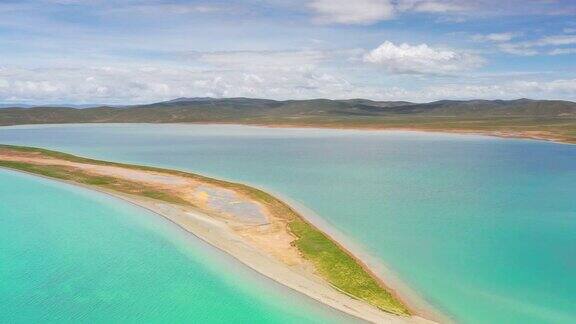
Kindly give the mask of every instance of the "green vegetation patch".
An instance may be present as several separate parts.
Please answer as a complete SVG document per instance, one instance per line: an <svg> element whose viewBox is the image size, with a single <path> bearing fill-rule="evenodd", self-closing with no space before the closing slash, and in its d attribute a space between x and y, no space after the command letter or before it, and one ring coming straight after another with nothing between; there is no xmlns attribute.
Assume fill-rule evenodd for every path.
<svg viewBox="0 0 576 324"><path fill-rule="evenodd" d="M328 280L334 286L344 292L354 297L365 301L385 311L400 315L410 315L409 310L397 299L389 292L351 256L347 253L332 240L323 233L301 219L297 219L289 223L289 229L299 238L294 242L306 259L310 260L315 266L320 275Z"/></svg>
<svg viewBox="0 0 576 324"><path fill-rule="evenodd" d="M166 191L160 190L137 183L118 179L111 177L92 175L78 170L71 167L56 165L39 165L22 162L6 161L0 161L0 166L23 171L57 179L63 180L115 190L124 193L142 196L171 203L182 204L190 204L181 198Z"/></svg>
<svg viewBox="0 0 576 324"><path fill-rule="evenodd" d="M60 179L65 180L71 180L72 176L69 169L63 167L55 166L40 166L22 162L10 161L0 161L0 166L8 168L15 169L31 173L42 175L48 177Z"/></svg>

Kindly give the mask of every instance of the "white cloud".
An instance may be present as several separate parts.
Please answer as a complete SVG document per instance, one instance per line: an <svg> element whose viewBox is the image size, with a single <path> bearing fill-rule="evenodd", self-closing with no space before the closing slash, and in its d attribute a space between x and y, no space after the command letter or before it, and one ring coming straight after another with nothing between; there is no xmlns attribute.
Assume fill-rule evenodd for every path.
<svg viewBox="0 0 576 324"><path fill-rule="evenodd" d="M94 66L96 67L56 68L38 68L34 69L14 68L3 68L0 72L0 102L32 102L57 103L62 102L87 103L114 103L121 104L151 102L186 96L234 97L241 96L279 98L330 97L336 94L345 92L350 85L347 81L337 75L311 68L307 69L279 70L202 70L180 67L132 66Z"/></svg>
<svg viewBox="0 0 576 324"><path fill-rule="evenodd" d="M241 96L280 99L301 99L321 97L339 99L359 97L380 100L429 101L443 99L469 99L476 98L493 99L497 98L506 99L525 97L576 100L576 79L561 79L546 81L529 81L523 80L498 82L499 79L484 80L480 83L471 83L464 81L456 83L444 83L406 88L398 86L379 86L354 83L337 74L319 70L279 72L251 71L202 71L193 69L145 66L98 66L94 67L25 69L19 68L0 68L0 102L56 103L114 103L118 104L145 103L183 97L203 96L222 97L236 97Z"/></svg>
<svg viewBox="0 0 576 324"><path fill-rule="evenodd" d="M550 36L547 36L540 39L532 43L529 43L529 45L533 46L537 46L560 45L567 45L576 44L576 35L554 35Z"/></svg>
<svg viewBox="0 0 576 324"><path fill-rule="evenodd" d="M531 56L539 54L539 51L534 49L530 47L524 46L523 44L519 43L515 44L511 43L503 43L498 45L498 48L503 52L514 55L525 56Z"/></svg>
<svg viewBox="0 0 576 324"><path fill-rule="evenodd" d="M561 48L563 46L576 44L576 35L550 35L532 41L528 41L512 43L502 43L498 45L501 51L514 55L531 56L541 54L557 55L562 54L569 54L571 53L570 49ZM543 52L540 48L548 48L548 50ZM554 46L561 46L559 48L549 48Z"/></svg>
<svg viewBox="0 0 576 324"><path fill-rule="evenodd" d="M310 50L299 50L295 51L232 51L210 52L198 53L191 56L203 63L216 67L255 70L275 68L280 69L304 69L317 64L326 58L326 54L322 51Z"/></svg>
<svg viewBox="0 0 576 324"><path fill-rule="evenodd" d="M563 49L558 48L548 52L549 55L563 55L576 54L576 48L561 48Z"/></svg>
<svg viewBox="0 0 576 324"><path fill-rule="evenodd" d="M388 0L310 0L308 6L313 9L316 15L315 20L320 23L327 24L351 24L366 25L394 18L397 13L406 12L412 12L442 14L459 13L470 9L468 3L460 1L422 0L398 0L394 1Z"/></svg>
<svg viewBox="0 0 576 324"><path fill-rule="evenodd" d="M397 4L398 10L403 11L411 11L429 13L442 13L459 12L464 11L469 9L469 5L461 1L423 0L400 0Z"/></svg>
<svg viewBox="0 0 576 324"><path fill-rule="evenodd" d="M375 49L365 54L364 59L365 62L380 66L392 73L403 74L451 74L456 72L465 71L477 68L484 64L484 59L479 56L468 53L459 53L449 49L438 49L430 47L426 44L416 45L403 44L397 45L391 42L387 41Z"/></svg>
<svg viewBox="0 0 576 324"><path fill-rule="evenodd" d="M461 16L443 16L436 19L435 22L440 23L448 24L459 23L457 24L463 23L467 21L467 19Z"/></svg>
<svg viewBox="0 0 576 324"><path fill-rule="evenodd" d="M308 5L317 13L316 21L320 23L359 24L369 24L384 20L391 19L394 15L394 8L390 1L386 0L312 0Z"/></svg>
<svg viewBox="0 0 576 324"><path fill-rule="evenodd" d="M560 79L549 81L512 81L503 83L485 84L448 84L437 86L432 86L425 89L426 93L435 98L470 99L484 98L487 99L503 99L526 98L539 98L560 99L575 100L576 96L576 79Z"/></svg>
<svg viewBox="0 0 576 324"><path fill-rule="evenodd" d="M160 14L177 15L184 15L197 13L200 14L218 12L223 10L222 8L208 4L197 4L175 3L139 3L129 3L109 8L105 13L113 12L131 14L135 13L156 15Z"/></svg>
<svg viewBox="0 0 576 324"><path fill-rule="evenodd" d="M477 35L472 36L472 39L476 41L480 41L501 42L507 42L518 36L518 33L506 32L504 33L492 33L484 35L480 34L475 34Z"/></svg>

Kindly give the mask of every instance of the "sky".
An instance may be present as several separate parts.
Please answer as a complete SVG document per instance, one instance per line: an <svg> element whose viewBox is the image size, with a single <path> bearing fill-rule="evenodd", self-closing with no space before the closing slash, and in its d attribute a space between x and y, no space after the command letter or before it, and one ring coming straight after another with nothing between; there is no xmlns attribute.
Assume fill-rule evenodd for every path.
<svg viewBox="0 0 576 324"><path fill-rule="evenodd" d="M0 103L57 104L132 104L156 102L181 97L248 97L278 99L303 99L320 98L341 99L358 98L423 102L447 99L515 99L519 98L576 100L576 0L242 0L189 1L181 0L0 0Z"/></svg>

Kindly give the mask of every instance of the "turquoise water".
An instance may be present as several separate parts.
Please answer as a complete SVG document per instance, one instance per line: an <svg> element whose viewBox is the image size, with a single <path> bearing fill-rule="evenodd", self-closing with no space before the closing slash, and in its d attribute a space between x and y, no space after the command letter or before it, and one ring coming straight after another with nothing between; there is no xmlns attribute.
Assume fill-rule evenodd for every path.
<svg viewBox="0 0 576 324"><path fill-rule="evenodd" d="M328 322L345 320L322 306L307 302L250 272L217 251L194 239L160 217L111 197L59 183L0 169L0 323L44 323L48 322L91 323L229 323Z"/></svg>
<svg viewBox="0 0 576 324"><path fill-rule="evenodd" d="M300 129L275 129L235 126L191 125L68 125L64 126L25 126L0 128L0 142L41 146L97 158L178 168L248 183L272 190L305 206L387 266L437 308L461 323L576 323L576 167L576 146L532 141L438 134Z"/></svg>

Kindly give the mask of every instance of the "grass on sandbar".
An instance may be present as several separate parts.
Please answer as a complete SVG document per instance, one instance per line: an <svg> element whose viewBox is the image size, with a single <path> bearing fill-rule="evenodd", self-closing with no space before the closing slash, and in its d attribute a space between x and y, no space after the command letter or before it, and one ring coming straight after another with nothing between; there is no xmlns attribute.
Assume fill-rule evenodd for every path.
<svg viewBox="0 0 576 324"><path fill-rule="evenodd" d="M365 301L385 311L400 315L409 315L409 310L397 299L377 282L375 278L371 275L353 258L328 237L308 223L300 219L296 219L289 223L290 230L298 237L295 243L298 248L305 257L313 263L321 276L325 278L334 286L344 292L354 297Z"/></svg>
<svg viewBox="0 0 576 324"><path fill-rule="evenodd" d="M86 173L70 167L55 165L37 165L23 162L7 161L0 161L0 166L58 179L115 190L124 193L142 196L171 203L184 204L188 204L188 202L173 194L137 183L104 176L98 176Z"/></svg>

